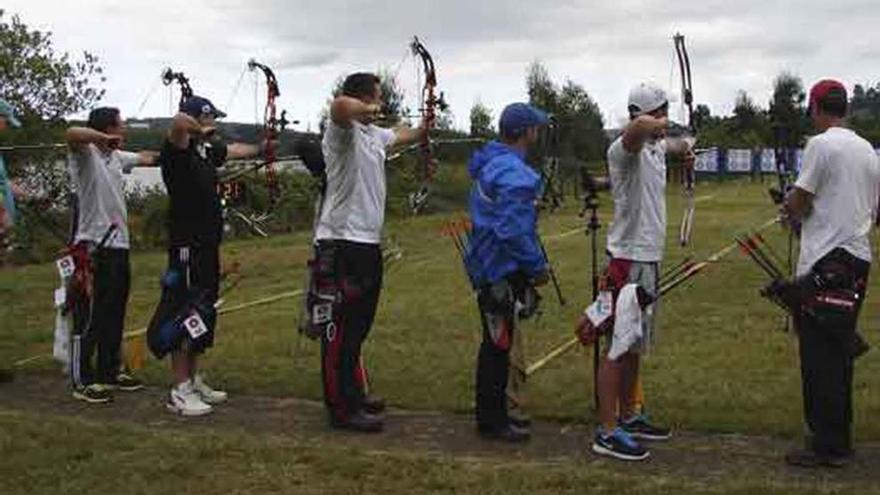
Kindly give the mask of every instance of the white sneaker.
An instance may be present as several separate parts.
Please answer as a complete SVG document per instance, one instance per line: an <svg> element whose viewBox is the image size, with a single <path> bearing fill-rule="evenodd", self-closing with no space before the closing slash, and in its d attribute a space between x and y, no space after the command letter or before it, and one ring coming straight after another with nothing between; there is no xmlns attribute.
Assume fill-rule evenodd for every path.
<svg viewBox="0 0 880 495"><path fill-rule="evenodd" d="M192 388L200 397L203 402L209 404L218 404L227 400L228 394L224 391L215 390L208 385L198 373L192 380Z"/></svg>
<svg viewBox="0 0 880 495"><path fill-rule="evenodd" d="M165 407L170 411L185 416L201 416L212 412L212 407L203 401L201 397L194 389L190 381L182 383L171 389L169 400Z"/></svg>

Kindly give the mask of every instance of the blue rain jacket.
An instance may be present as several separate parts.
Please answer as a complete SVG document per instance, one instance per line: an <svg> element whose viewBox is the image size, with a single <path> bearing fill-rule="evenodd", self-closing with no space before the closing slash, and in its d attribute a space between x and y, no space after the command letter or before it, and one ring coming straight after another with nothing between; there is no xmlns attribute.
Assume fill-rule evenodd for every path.
<svg viewBox="0 0 880 495"><path fill-rule="evenodd" d="M520 271L533 278L545 270L546 262L538 243L536 202L543 186L539 174L526 164L521 152L493 140L475 152L469 164L469 171L473 181L469 202L472 231L470 243L466 256L466 265L471 281L475 288L494 283L511 273Z"/></svg>

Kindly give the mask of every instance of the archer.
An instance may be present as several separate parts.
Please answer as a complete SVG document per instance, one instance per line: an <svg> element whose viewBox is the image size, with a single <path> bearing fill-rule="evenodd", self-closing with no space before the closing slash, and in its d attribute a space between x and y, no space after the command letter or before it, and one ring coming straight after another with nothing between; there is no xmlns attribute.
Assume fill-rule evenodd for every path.
<svg viewBox="0 0 880 495"><path fill-rule="evenodd" d="M844 126L848 103L846 88L836 80L822 80L810 90L809 113L815 128L820 133L809 140L804 151L803 167L793 187L785 198L784 213L790 218L801 223L801 240L796 278L791 281L776 280L764 293L790 307L798 335L805 420L809 433L805 448L792 451L785 456L787 463L804 467L829 466L839 467L847 463L853 454L851 437L853 369L854 359L867 350L867 346L856 332L856 325L865 294L872 256L869 236L877 213L877 199L880 192L880 166L876 153L868 142Z"/></svg>
<svg viewBox="0 0 880 495"><path fill-rule="evenodd" d="M693 169L695 158L688 140L667 138L668 116L668 99L665 91L652 83L643 83L634 87L629 94L628 106L630 119L621 136L610 146L607 154L612 195L614 199L614 217L608 231L607 248L609 259L604 278L604 290L611 291L615 299L626 284L637 284L653 298L657 296L660 264L665 243L666 223L665 193L667 155L682 156L685 168ZM639 384L640 355L647 351L653 339L653 322L656 317L656 305L650 305L642 313L641 335L622 343L616 334L610 339L608 353L602 357L597 376L600 425L595 433L592 449L596 453L626 460L641 460L649 457L649 452L634 439L662 440L671 437L670 429L650 423L637 407ZM580 317L579 326L583 326L586 317Z"/></svg>
<svg viewBox="0 0 880 495"><path fill-rule="evenodd" d="M208 386L198 369L198 357L213 345L220 274L220 248L223 228L221 204L218 189L217 169L228 159L244 159L258 156L263 151L261 146L239 143L227 143L217 128L216 119L226 116L209 99L191 94L181 82L183 91L178 113L174 117L158 159L170 203L168 223L169 229L168 268L162 279L163 290L160 302L149 325L148 342L153 353L160 359L171 352L171 366L175 383L170 392L167 410L186 416L197 416L210 413L213 405L226 401L228 394Z"/></svg>
<svg viewBox="0 0 880 495"><path fill-rule="evenodd" d="M111 390L135 391L143 388L142 383L121 369L120 353L127 302L130 287L129 234L122 174L128 174L136 166L154 167L155 154L151 152L132 153L120 149L124 141L126 128L117 108L103 107L91 110L86 127L73 126L67 129L65 137L69 150L68 169L77 194L76 216L73 220L75 232L69 251L73 256L75 266L74 285L68 287L68 308L73 310L73 335L70 366L74 397L89 403L104 403L112 400ZM93 369L92 358L97 348L97 366Z"/></svg>
<svg viewBox="0 0 880 495"><path fill-rule="evenodd" d="M506 391L508 386L511 347L519 330L518 321L536 314L539 298L535 288L549 281L549 265L537 234L537 206L543 179L523 160L529 148L537 142L540 128L548 124L549 119L546 113L526 103L513 103L504 108L499 121L500 141L492 141L474 153L469 165L472 182L469 211L473 224L470 244L465 254L465 261L469 276L476 291L483 331L476 372L476 421L479 435L512 443L530 439L529 420L510 415Z"/></svg>
<svg viewBox="0 0 880 495"><path fill-rule="evenodd" d="M380 78L370 73L353 73L344 80L341 95L335 97L330 106L330 117L322 142L325 171L324 193L319 197L314 239L314 258L311 262L311 274L308 310L310 335L322 338L322 371L325 402L331 426L359 431L380 431L383 427L384 401L368 393L367 375L361 360L361 347L372 326L382 285L383 261L380 246L386 204L386 152L393 146L415 143L424 138L427 132L423 122L420 128L385 129L373 124L382 114Z"/></svg>

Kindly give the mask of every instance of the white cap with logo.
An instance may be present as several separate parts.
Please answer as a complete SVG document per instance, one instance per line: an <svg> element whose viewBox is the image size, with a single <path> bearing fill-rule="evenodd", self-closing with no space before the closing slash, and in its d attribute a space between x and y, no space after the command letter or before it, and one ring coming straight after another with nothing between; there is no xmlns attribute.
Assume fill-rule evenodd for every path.
<svg viewBox="0 0 880 495"><path fill-rule="evenodd" d="M668 103L668 98L665 90L653 83L649 82L643 82L632 88L629 94L628 103L628 107L630 112L633 116L637 116L653 112Z"/></svg>

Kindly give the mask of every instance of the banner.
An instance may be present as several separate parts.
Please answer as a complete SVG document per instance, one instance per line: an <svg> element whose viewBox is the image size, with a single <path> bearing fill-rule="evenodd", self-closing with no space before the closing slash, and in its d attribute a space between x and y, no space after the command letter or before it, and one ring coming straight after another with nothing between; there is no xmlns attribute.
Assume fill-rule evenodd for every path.
<svg viewBox="0 0 880 495"><path fill-rule="evenodd" d="M776 173L776 162L775 151L771 149L762 149L760 157L760 169L762 173Z"/></svg>
<svg viewBox="0 0 880 495"><path fill-rule="evenodd" d="M719 148L712 148L697 155L697 159L695 163L695 171L705 173L717 173L719 170Z"/></svg>
<svg viewBox="0 0 880 495"><path fill-rule="evenodd" d="M727 171L731 173L750 173L752 170L752 151L749 149L731 149L727 151Z"/></svg>

